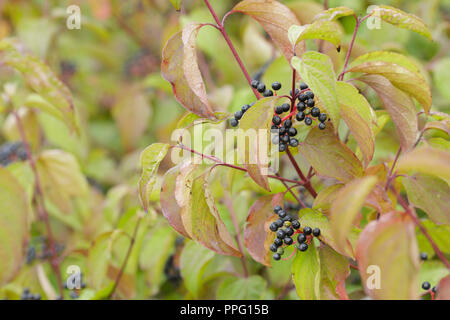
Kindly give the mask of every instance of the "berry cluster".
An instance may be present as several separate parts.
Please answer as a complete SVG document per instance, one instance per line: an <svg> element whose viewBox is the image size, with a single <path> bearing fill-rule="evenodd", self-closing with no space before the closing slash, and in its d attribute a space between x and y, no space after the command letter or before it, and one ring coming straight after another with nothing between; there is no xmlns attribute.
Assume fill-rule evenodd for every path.
<svg viewBox="0 0 450 320"><path fill-rule="evenodd" d="M32 294L29 289L30 288L24 288L24 289L21 296L21 300L41 300L41 295L39 294Z"/></svg>
<svg viewBox="0 0 450 320"><path fill-rule="evenodd" d="M276 237L269 249L274 252L273 257L276 260L280 260L284 252L285 247L292 245L294 242L293 237L298 233L296 248L301 251L306 251L312 240L312 236L316 237L320 236L320 229L307 227L301 228L300 222L296 219L294 219L280 206L274 206L274 212L278 215L278 219L271 224L269 228L272 232L276 232Z"/></svg>
<svg viewBox="0 0 450 320"><path fill-rule="evenodd" d="M29 266L37 259L43 260L48 259L52 257L52 253L51 248L47 245L45 237L35 237L29 245L26 252L26 261ZM57 255L61 254L65 248L65 246L57 243L55 243L55 250Z"/></svg>
<svg viewBox="0 0 450 320"><path fill-rule="evenodd" d="M27 152L25 147L23 143L21 142L7 142L0 146L0 165L5 167L14 162L19 160L23 161L27 159Z"/></svg>
<svg viewBox="0 0 450 320"><path fill-rule="evenodd" d="M250 103L252 104L247 104L243 106L242 106L241 110L236 111L234 115L234 118L230 120L230 124L232 127L236 127L239 123L239 121L247 110L251 108L254 104L255 103Z"/></svg>

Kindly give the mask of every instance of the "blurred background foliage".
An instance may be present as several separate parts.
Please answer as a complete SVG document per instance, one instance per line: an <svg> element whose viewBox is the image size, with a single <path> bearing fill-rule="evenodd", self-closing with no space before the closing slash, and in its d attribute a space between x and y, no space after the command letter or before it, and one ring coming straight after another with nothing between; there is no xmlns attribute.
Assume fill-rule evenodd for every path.
<svg viewBox="0 0 450 320"><path fill-rule="evenodd" d="M59 250L63 278L67 277L66 268L71 265L81 266L86 288L75 293L65 290L65 298L98 299L108 297L127 250L138 216L143 214L137 192L139 153L152 142L171 142L171 133L186 112L174 99L171 87L160 75L161 52L165 42L190 21L213 22L202 0L184 0L181 12L175 11L168 0L86 0L82 1L22 0L1 1L0 38L14 37L20 40L24 47L45 62L71 90L81 130L79 135L71 133L60 120L33 108L20 109L20 115L34 152L40 154L42 161L55 157L64 161L60 169L64 174L70 172L70 179L61 182L46 203L51 216L51 225ZM290 276L290 261L281 262L269 269L249 260L252 277L245 280L237 276L242 272L239 259L217 255L193 242L184 241L168 224L162 216L158 202L160 193L157 186L152 196L154 204L143 219L123 277L114 297L139 299L224 298L296 298L295 292L287 284ZM421 17L432 31L433 43L417 34L382 23L380 30L361 27L352 57L374 50L388 50L402 53L416 60L428 77L433 97L433 111L450 112L450 0L396 0L374 1L352 0L329 0L328 7L347 6L364 15L369 5L388 4ZM226 44L214 28L202 28L198 40L198 52L201 69L215 110L233 112L254 98ZM249 18L235 13L227 19L226 27L251 74L256 76L265 70L263 78L267 84L276 79L286 85L291 77L288 63L278 53L260 26ZM31 217L31 235L24 254L26 258L16 276L0 288L0 298L18 299L26 287L45 298L56 298L56 278L49 265L44 226L37 213ZM243 176L239 171L234 178L232 205L243 225L256 192L263 192L252 183L239 178ZM286 0L282 2L289 6L303 24L310 23L315 15L323 9L323 1ZM380 160L397 151L393 124L389 122L379 134L374 161ZM332 58L336 71L341 69L354 26L354 18L340 19L340 26L345 33L341 53L331 46L324 51ZM23 105L30 92L20 75L7 68L0 67L0 84L14 83L18 88L13 100L16 106ZM0 112L0 145L20 140L16 124L10 113ZM81 30L68 30L66 26L66 7L75 3L81 7ZM21 161L7 164L10 172L20 172L25 185L32 186L33 176ZM361 297L363 292L357 278L351 277L346 286L351 298ZM221 17L239 1L221 0L211 2ZM231 224L226 203L219 203L218 207L227 225ZM160 166L161 175L173 165L167 158ZM367 93L371 104L376 107L379 103L373 94ZM420 241L422 250L432 252L425 241ZM443 143L438 132L427 132ZM215 191L220 192L222 182L218 181ZM60 191L69 201L59 199ZM307 44L314 49L315 42Z"/></svg>

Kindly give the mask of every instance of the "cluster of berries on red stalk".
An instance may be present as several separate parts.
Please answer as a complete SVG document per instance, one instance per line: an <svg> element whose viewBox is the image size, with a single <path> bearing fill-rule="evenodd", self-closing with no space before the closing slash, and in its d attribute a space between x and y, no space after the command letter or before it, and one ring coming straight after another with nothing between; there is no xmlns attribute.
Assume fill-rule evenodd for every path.
<svg viewBox="0 0 450 320"><path fill-rule="evenodd" d="M274 252L273 257L276 260L280 260L282 255L284 254L285 247L295 244L293 237L298 234L296 248L297 249L303 252L308 249L308 245L312 240L312 236L316 237L320 236L320 229L318 228L303 227L302 230L300 223L297 219L293 219L281 206L275 206L273 210L278 215L278 219L272 223L269 228L272 232L276 232L276 237L269 249Z"/></svg>
<svg viewBox="0 0 450 320"><path fill-rule="evenodd" d="M5 167L12 163L16 161L23 161L27 159L27 152L25 147L23 143L21 142L6 142L0 146L0 166L4 166Z"/></svg>
<svg viewBox="0 0 450 320"><path fill-rule="evenodd" d="M423 290L425 290L427 291L431 289L432 292L435 293L437 292L437 286L435 286L432 288L431 288L431 284L427 281L424 281L421 286ZM422 252L421 254L420 252L420 258L423 262L424 261L428 260L428 254L426 252Z"/></svg>

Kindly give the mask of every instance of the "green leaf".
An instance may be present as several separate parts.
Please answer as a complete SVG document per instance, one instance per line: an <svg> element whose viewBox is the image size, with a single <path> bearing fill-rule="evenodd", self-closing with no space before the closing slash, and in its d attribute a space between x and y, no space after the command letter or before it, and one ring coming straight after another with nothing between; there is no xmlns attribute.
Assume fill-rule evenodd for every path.
<svg viewBox="0 0 450 320"><path fill-rule="evenodd" d="M243 278L231 277L225 279L221 284L218 289L216 298L220 300L256 300L265 299L266 290L267 286L266 280L260 276L255 275L247 278Z"/></svg>
<svg viewBox="0 0 450 320"><path fill-rule="evenodd" d="M18 48L20 44L10 39L5 39L0 42L0 61L20 72L32 90L41 96L46 102L42 102L36 106L45 106L42 110L47 111L61 119L63 119L69 128L78 132L78 128L75 111L70 91L58 78L47 65L42 62L36 57L30 54L22 53ZM29 102L24 105L29 105Z"/></svg>
<svg viewBox="0 0 450 320"><path fill-rule="evenodd" d="M422 19L412 14L407 13L399 9L389 6L385 5L375 6L371 12L372 16L380 18L384 21L395 26L413 31L418 33L432 40L432 37L430 32L425 24Z"/></svg>
<svg viewBox="0 0 450 320"><path fill-rule="evenodd" d="M184 283L186 287L193 295L196 298L200 296L203 282L203 277L205 270L208 265L212 260L214 256L214 252L207 249L192 241L188 241L185 245L181 254L180 262L180 266L181 274L184 280Z"/></svg>
<svg viewBox="0 0 450 320"><path fill-rule="evenodd" d="M29 231L30 217L30 204L28 195L16 178L6 169L0 167L0 260L0 286L7 283L20 271L25 255L25 251L30 235Z"/></svg>
<svg viewBox="0 0 450 320"><path fill-rule="evenodd" d="M437 223L450 225L450 212L448 206L450 202L450 188L447 182L436 177L423 174L416 174L416 175L404 177L402 181L407 193L408 197L410 203L426 212L433 222Z"/></svg>
<svg viewBox="0 0 450 320"><path fill-rule="evenodd" d="M430 147L420 147L406 154L399 159L397 167L398 171L402 173L418 172L431 175L444 180L448 183L450 180L450 170L448 165L450 162L450 152Z"/></svg>
<svg viewBox="0 0 450 320"><path fill-rule="evenodd" d="M314 17L314 21L324 20L333 21L331 20L336 20L342 17L348 16L354 14L354 10L350 8L342 6L339 7L331 8L322 12L318 14Z"/></svg>
<svg viewBox="0 0 450 320"><path fill-rule="evenodd" d="M319 255L313 242L311 243L305 252L297 251L296 255L293 262L291 270L298 297L302 300L318 300L322 297L320 296L321 282L321 267Z"/></svg>
<svg viewBox="0 0 450 320"><path fill-rule="evenodd" d="M242 256L235 244L216 208L214 198L211 193L208 181L210 167L206 166L201 166L187 162L181 166L179 174L176 181L175 196L178 204L181 208L181 218L185 229L190 236L192 238L211 250L224 255Z"/></svg>
<svg viewBox="0 0 450 320"><path fill-rule="evenodd" d="M317 172L320 175L331 177L343 182L349 181L356 177L362 176L363 172L362 164L351 150L334 135L333 130L329 125L325 130L319 130L317 127L312 129L305 140L300 146L299 151L301 155L305 157L310 164Z"/></svg>
<svg viewBox="0 0 450 320"><path fill-rule="evenodd" d="M331 228L333 236L340 251L344 251L348 244L347 238L353 227L354 222L357 216L365 202L367 197L375 186L377 182L377 176L365 176L365 177L353 180L344 186L338 193L331 206L330 212L331 218Z"/></svg>
<svg viewBox="0 0 450 320"><path fill-rule="evenodd" d="M365 166L367 166L372 159L375 147L375 135L372 128L376 122L376 116L365 97L359 93L355 87L345 82L337 81L337 90L338 100L340 105L341 115L357 142L363 156Z"/></svg>
<svg viewBox="0 0 450 320"><path fill-rule="evenodd" d="M257 199L250 209L244 231L245 246L253 259L267 266L271 266L271 253L269 249L270 244L273 243L274 238L273 233L269 228L270 223L274 220L275 215L273 211L274 206L283 204L283 194L279 193L279 194L263 196Z"/></svg>
<svg viewBox="0 0 450 320"><path fill-rule="evenodd" d="M176 11L180 11L181 10L181 6L182 0L170 0L171 4L172 4Z"/></svg>
<svg viewBox="0 0 450 320"><path fill-rule="evenodd" d="M339 254L328 246L323 244L318 248L320 260L320 269L321 277L320 298L323 299L343 299L347 300L349 299L346 292L345 283L345 279L350 275L350 271L348 258Z"/></svg>
<svg viewBox="0 0 450 320"><path fill-rule="evenodd" d="M41 153L37 159L36 165L45 198L57 206L59 210L66 214L70 213L73 207L72 200L76 198L87 198L89 191L88 183L82 172L77 160L72 154L59 150L47 150Z"/></svg>
<svg viewBox="0 0 450 320"><path fill-rule="evenodd" d="M270 129L273 115L273 111L277 102L281 98L275 97L259 99L251 108L247 110L240 122L237 136L238 138L237 147L250 177L260 186L269 191L270 190L267 177L268 173L271 139Z"/></svg>
<svg viewBox="0 0 450 320"><path fill-rule="evenodd" d="M368 53L357 58L351 65L349 72L361 72L371 74L377 74L385 77L395 86L413 97L422 105L426 113L428 113L431 107L432 102L431 91L429 86L423 75L421 73L417 64L403 55L393 52L378 51Z"/></svg>
<svg viewBox="0 0 450 320"><path fill-rule="evenodd" d="M382 76L378 75L365 75L357 78L368 85L377 93L385 108L389 113L396 127L400 142L403 151L407 151L415 145L418 133L418 126L416 112L416 108L411 98L406 94L394 86L389 80Z"/></svg>
<svg viewBox="0 0 450 320"><path fill-rule="evenodd" d="M321 212L328 215L331 205L334 201L335 200L340 189L344 187L344 184L333 184L335 185L328 186L322 189L314 200L313 207L313 209L320 209Z"/></svg>
<svg viewBox="0 0 450 320"><path fill-rule="evenodd" d="M424 283L422 282L428 281L431 285L431 287L437 286L440 280L450 274L450 272L447 268L441 261L434 260L432 261L424 261L420 269L419 278L419 283Z"/></svg>
<svg viewBox="0 0 450 320"><path fill-rule="evenodd" d="M450 254L450 225L437 225L432 222L433 221L422 219L421 222L435 243L440 249L443 253ZM421 233L419 233L418 238L421 238L428 243L428 239ZM417 227L417 231L421 231L418 229Z"/></svg>
<svg viewBox="0 0 450 320"><path fill-rule="evenodd" d="M347 240L345 247L341 249L337 244L334 238L332 231L332 226L329 220L329 218L317 210L306 208L299 211L299 220L302 226L303 227L308 226L312 228L319 228L321 231L320 239L339 253L351 258L354 258L354 252L353 248L358 234L355 228L348 233Z"/></svg>
<svg viewBox="0 0 450 320"><path fill-rule="evenodd" d="M303 81L307 83L323 105L333 123L336 132L339 125L340 116L336 88L336 77L331 59L327 55L312 51L309 51L304 54L301 59L298 57L293 57L291 61L291 66L298 71Z"/></svg>
<svg viewBox="0 0 450 320"><path fill-rule="evenodd" d="M330 21L317 21L310 24L300 26L298 25L292 25L288 31L288 35L290 42L294 45L298 44L301 41L308 39L318 39L325 40L332 43L336 46L340 45L341 40L342 36L341 29L336 27L335 23Z"/></svg>
<svg viewBox="0 0 450 320"><path fill-rule="evenodd" d="M269 1L262 4L260 0L245 0L238 3L232 10L232 12L241 12L250 16L261 24L261 25L270 36L274 42L281 50L288 61L290 61L293 56L293 48L288 37L288 30L293 25L301 25L292 11L283 4L277 1ZM296 47L296 55L301 56L305 50L304 45Z"/></svg>
<svg viewBox="0 0 450 320"><path fill-rule="evenodd" d="M139 190L141 202L145 210L147 211L149 207L150 203L149 198L153 189L153 187L156 181L156 174L158 170L159 165L166 155L169 149L169 145L162 143L155 143L152 144L142 151L140 160L141 164L142 172L139 182Z"/></svg>
<svg viewBox="0 0 450 320"><path fill-rule="evenodd" d="M373 299L394 300L403 300L418 299L419 293L418 273L419 269L419 254L414 230L415 228L414 224L408 216L395 212L382 215L380 219L369 223L361 233L357 244L356 255L359 270L366 293ZM376 286L376 281L372 281L377 278L379 281L379 287ZM371 266L375 266L375 272L368 268Z"/></svg>
<svg viewBox="0 0 450 320"><path fill-rule="evenodd" d="M183 41L183 32L181 31L172 36L168 41L163 49L162 58L161 71L164 78L171 83L175 97L179 103L183 105L188 110L204 118L215 119L213 110L209 103L205 104L204 101L204 96L201 98L192 90L187 79L184 71L185 51L188 51L192 56L192 47L185 50L185 45ZM203 88L195 88L201 92ZM197 72L194 76L198 76Z"/></svg>
<svg viewBox="0 0 450 320"><path fill-rule="evenodd" d="M450 74L446 71L450 69L450 57L446 57L437 61L433 69L433 79L434 85L441 95L446 99L448 104L450 101L450 90L447 89L450 85Z"/></svg>

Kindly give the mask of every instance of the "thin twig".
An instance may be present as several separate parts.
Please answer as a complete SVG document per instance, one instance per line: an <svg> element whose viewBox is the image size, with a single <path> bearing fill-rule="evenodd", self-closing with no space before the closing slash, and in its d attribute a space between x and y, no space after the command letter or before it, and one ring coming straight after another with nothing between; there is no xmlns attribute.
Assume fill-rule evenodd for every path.
<svg viewBox="0 0 450 320"><path fill-rule="evenodd" d="M108 299L112 297L114 294L119 284L122 277L127 264L133 248L135 243L137 234L140 224L142 217L143 216L138 216L138 218L132 235L130 240L130 244L123 262L115 280L114 285L109 295L108 294Z"/></svg>
<svg viewBox="0 0 450 320"><path fill-rule="evenodd" d="M62 298L63 296L63 288L61 274L59 266L59 262L56 249L55 242L51 228L49 219L49 215L45 207L45 199L42 190L41 184L38 173L35 160L32 154L30 145L27 140L23 125L21 119L16 110L12 109L11 111L15 118L22 142L24 145L27 155L35 180L35 187L37 198L39 198L37 202L39 210L41 214L46 227L47 235L51 253L51 265L53 269L56 274L58 285L59 291Z"/></svg>
<svg viewBox="0 0 450 320"><path fill-rule="evenodd" d="M401 149L401 145L398 150L392 165L389 171L387 178L385 187L385 191L387 191L389 188L391 182L394 178L394 175L393 175L395 167L401 153L402 147Z"/></svg>
<svg viewBox="0 0 450 320"><path fill-rule="evenodd" d="M430 235L426 229L420 221L414 209L410 207L406 200L401 196L393 186L391 186L390 189L393 192L397 199L399 204L400 204L412 219L416 225L421 231L428 240L436 254L448 269L450 269L450 264L444 255Z"/></svg>
<svg viewBox="0 0 450 320"><path fill-rule="evenodd" d="M295 159L289 149L287 149L286 152L293 166L302 182L303 182L304 186L315 199L317 197L317 193L315 190L312 186L310 182L304 175L302 171L298 165Z"/></svg>

